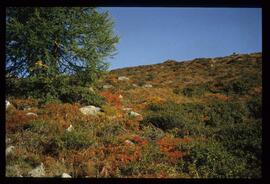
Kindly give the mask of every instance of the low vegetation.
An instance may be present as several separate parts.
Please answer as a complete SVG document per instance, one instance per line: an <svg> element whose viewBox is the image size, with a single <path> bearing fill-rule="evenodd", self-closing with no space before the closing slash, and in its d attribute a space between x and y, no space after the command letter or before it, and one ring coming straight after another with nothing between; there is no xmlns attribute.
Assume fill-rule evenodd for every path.
<svg viewBox="0 0 270 184"><path fill-rule="evenodd" d="M21 79L15 78L7 80L7 96L12 105L6 111L6 127L7 147L11 145L15 147L13 151L7 155L6 164L6 177L27 176L30 171L42 162L45 166L46 177L55 177L67 172L73 177L154 178L261 178L262 160L262 108L261 53L237 55L220 58L201 58L190 61L182 62L168 61L161 64L128 68L111 71L93 86L85 86L78 83L72 77L60 76L51 81L42 81L34 79ZM78 109L87 105L93 105L101 108L101 113L95 116L82 114ZM128 113L132 110L143 116L133 117ZM102 89L105 84L113 84L113 89ZM122 81L118 80L118 76L127 76L129 80ZM143 85L151 83L152 87L147 88ZM29 111L37 115L26 115ZM38 88L40 82L44 88ZM68 131L71 124L73 129Z"/></svg>

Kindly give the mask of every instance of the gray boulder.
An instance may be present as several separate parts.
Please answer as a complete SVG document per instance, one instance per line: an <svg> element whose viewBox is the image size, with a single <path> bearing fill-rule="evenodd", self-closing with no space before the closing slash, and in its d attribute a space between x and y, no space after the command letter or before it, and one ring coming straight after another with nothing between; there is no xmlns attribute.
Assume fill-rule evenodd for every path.
<svg viewBox="0 0 270 184"><path fill-rule="evenodd" d="M45 175L45 169L43 163L42 163L34 169L29 172L28 173L29 176L32 177L44 177Z"/></svg>
<svg viewBox="0 0 270 184"><path fill-rule="evenodd" d="M85 115L97 115L101 110L101 108L90 105L91 106L86 106L79 109L81 113L83 113Z"/></svg>

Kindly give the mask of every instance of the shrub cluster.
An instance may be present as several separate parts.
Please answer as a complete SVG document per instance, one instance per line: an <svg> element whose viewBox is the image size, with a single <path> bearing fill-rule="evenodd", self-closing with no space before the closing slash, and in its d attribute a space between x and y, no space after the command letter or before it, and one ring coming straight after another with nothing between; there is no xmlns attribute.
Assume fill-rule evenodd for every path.
<svg viewBox="0 0 270 184"><path fill-rule="evenodd" d="M41 103L58 102L71 103L75 102L87 105L92 105L101 106L104 102L104 98L90 91L88 87L80 86L80 83L76 81L74 77L60 75L53 78L41 77L38 78L36 77L9 79L7 81L7 93L11 96L22 98L27 98L32 97L30 98L38 99Z"/></svg>
<svg viewBox="0 0 270 184"><path fill-rule="evenodd" d="M202 178L233 178L250 177L245 174L247 163L242 161L241 159L229 153L219 142L211 140L206 141L195 141L188 144L182 145L183 147L182 149L188 150L189 154L186 155L178 164L179 169L188 173L193 177Z"/></svg>
<svg viewBox="0 0 270 184"><path fill-rule="evenodd" d="M196 96L200 96L204 94L205 92L209 90L208 87L209 84L205 83L207 84L193 86L182 88L184 89L178 88L173 89L173 93L178 94L182 94L188 97Z"/></svg>

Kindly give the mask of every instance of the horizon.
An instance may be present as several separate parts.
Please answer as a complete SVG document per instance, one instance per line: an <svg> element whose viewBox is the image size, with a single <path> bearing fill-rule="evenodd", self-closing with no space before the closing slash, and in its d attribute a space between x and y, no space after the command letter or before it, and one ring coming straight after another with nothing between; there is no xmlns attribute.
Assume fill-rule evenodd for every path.
<svg viewBox="0 0 270 184"><path fill-rule="evenodd" d="M233 53L231 53L231 54L223 56L211 57L198 57L186 60L181 60L169 59L155 63L147 64L137 65L124 67L120 68L108 69L108 71L110 71L122 69L137 67L147 66L152 65L156 65L161 64L169 60L175 61L178 62L187 62L192 61L196 59L209 58L220 58L227 57L233 55ZM239 53L235 52L235 54L240 55L245 55L254 54L258 54L256 53L262 54L262 51L257 52L243 53Z"/></svg>
<svg viewBox="0 0 270 184"><path fill-rule="evenodd" d="M114 22L114 33L120 37L120 41L116 46L117 50L116 55L112 58L108 57L106 60L110 64L109 71L122 68L162 63L167 60L185 61L192 60L196 58L203 58L224 57L234 53L245 54L258 52L262 52L262 21L261 8L168 8L154 8L142 7L138 8L120 7L98 7L99 11L107 11Z"/></svg>

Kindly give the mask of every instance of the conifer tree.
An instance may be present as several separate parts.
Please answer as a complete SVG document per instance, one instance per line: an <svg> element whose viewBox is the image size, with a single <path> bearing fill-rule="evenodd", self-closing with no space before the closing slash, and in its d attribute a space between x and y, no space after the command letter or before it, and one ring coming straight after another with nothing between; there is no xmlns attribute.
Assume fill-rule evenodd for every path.
<svg viewBox="0 0 270 184"><path fill-rule="evenodd" d="M52 78L60 74L71 74L76 76L80 80L85 83L90 83L96 80L97 76L108 68L108 63L104 61L106 57L113 56L116 50L115 45L120 39L113 33L113 23L108 13L109 12L99 13L96 8L88 7L10 7L6 9L6 68L7 76L21 76L25 77L40 76Z"/></svg>

